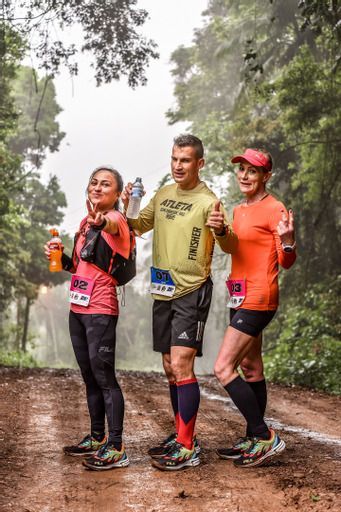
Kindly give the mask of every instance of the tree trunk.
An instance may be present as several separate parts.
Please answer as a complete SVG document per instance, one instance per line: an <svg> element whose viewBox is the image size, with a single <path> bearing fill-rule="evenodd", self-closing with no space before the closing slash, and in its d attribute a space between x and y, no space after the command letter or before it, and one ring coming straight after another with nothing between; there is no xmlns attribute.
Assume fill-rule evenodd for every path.
<svg viewBox="0 0 341 512"><path fill-rule="evenodd" d="M28 331L29 321L29 315L30 311L31 301L27 296L26 299L26 303L24 315L24 322L22 340L21 347L24 352L26 352L27 348L26 346L27 344Z"/></svg>
<svg viewBox="0 0 341 512"><path fill-rule="evenodd" d="M54 364L57 362L58 358L58 347L57 336L54 317L52 312L49 308L47 311L48 312L49 322L50 327L49 331L51 338L53 350L53 354L54 360L49 360L49 363Z"/></svg>
<svg viewBox="0 0 341 512"><path fill-rule="evenodd" d="M16 309L17 325L15 337L15 349L19 351L21 347L22 331L22 319L23 313L22 302L21 298L17 298L16 303Z"/></svg>

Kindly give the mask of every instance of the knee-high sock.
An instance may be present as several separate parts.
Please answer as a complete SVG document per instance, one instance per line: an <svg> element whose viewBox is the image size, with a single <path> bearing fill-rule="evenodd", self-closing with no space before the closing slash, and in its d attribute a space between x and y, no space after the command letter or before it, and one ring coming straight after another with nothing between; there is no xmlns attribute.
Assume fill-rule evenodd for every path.
<svg viewBox="0 0 341 512"><path fill-rule="evenodd" d="M226 390L235 404L246 420L252 436L268 439L270 435L269 429L264 421L263 416L260 410L256 396L249 385L239 376L225 386Z"/></svg>
<svg viewBox="0 0 341 512"><path fill-rule="evenodd" d="M176 433L178 433L179 429L179 420L178 399L178 395L177 386L175 382L169 382L169 384L170 398L174 414L175 422Z"/></svg>
<svg viewBox="0 0 341 512"><path fill-rule="evenodd" d="M248 382L249 385L255 394L260 410L261 414L264 416L266 408L267 402L267 391L266 382L264 378L263 380L255 382ZM250 437L252 434L249 428L249 426L247 426L247 430L246 435Z"/></svg>
<svg viewBox="0 0 341 512"><path fill-rule="evenodd" d="M199 408L200 398L200 389L196 378L176 382L177 383L179 416L179 427L177 441L182 444L188 449L192 448L195 424L197 413Z"/></svg>

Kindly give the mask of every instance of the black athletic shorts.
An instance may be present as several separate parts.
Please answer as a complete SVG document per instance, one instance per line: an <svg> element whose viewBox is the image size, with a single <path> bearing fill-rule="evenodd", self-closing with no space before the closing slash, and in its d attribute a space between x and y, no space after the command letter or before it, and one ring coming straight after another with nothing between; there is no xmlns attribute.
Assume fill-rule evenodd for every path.
<svg viewBox="0 0 341 512"><path fill-rule="evenodd" d="M173 300L155 300L153 306L153 345L154 351L165 353L170 353L171 346L183 346L197 349L197 356L202 356L202 351L203 337L205 325L208 315L211 301L213 284L211 278L209 278L199 289Z"/></svg>
<svg viewBox="0 0 341 512"><path fill-rule="evenodd" d="M277 310L268 310L264 311L254 310L250 310L241 308L239 309L230 309L230 325L236 329L244 333L254 337L257 337L270 322L274 316Z"/></svg>

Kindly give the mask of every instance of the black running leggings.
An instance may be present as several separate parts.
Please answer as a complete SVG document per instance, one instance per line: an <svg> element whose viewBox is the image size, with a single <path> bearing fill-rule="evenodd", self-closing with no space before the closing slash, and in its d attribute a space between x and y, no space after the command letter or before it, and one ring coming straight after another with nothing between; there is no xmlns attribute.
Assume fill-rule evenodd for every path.
<svg viewBox="0 0 341 512"><path fill-rule="evenodd" d="M109 441L116 445L122 443L122 438L124 411L124 399L115 375L115 353L117 316L98 314L80 314L70 311L69 322L70 335L75 355L86 386L87 400L91 423L91 432L105 433L105 416L107 417L109 436Z"/></svg>

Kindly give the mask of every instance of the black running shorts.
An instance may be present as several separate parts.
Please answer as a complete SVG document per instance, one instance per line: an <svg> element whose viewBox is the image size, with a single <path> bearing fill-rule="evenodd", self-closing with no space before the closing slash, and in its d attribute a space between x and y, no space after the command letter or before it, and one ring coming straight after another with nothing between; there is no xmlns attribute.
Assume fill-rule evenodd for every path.
<svg viewBox="0 0 341 512"><path fill-rule="evenodd" d="M250 310L241 308L239 309L230 309L230 325L236 329L244 333L254 337L257 337L270 322L274 316L277 310L268 310L264 311L254 310Z"/></svg>
<svg viewBox="0 0 341 512"><path fill-rule="evenodd" d="M211 301L213 284L211 278L209 278L199 289L173 300L155 300L153 306L153 345L154 351L165 353L170 353L171 346L181 346L193 348L197 350L197 356L202 356L202 351L203 337L205 325L208 315Z"/></svg>

